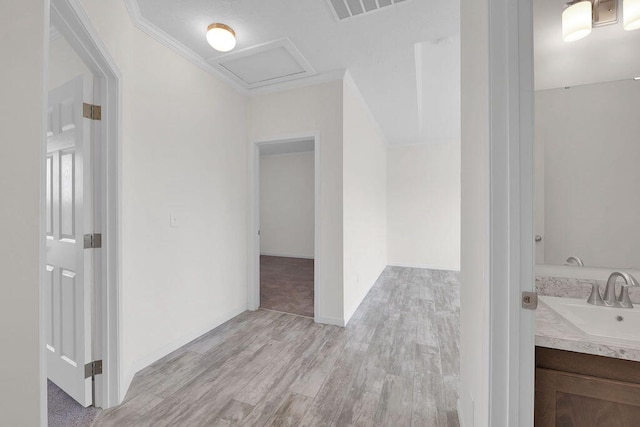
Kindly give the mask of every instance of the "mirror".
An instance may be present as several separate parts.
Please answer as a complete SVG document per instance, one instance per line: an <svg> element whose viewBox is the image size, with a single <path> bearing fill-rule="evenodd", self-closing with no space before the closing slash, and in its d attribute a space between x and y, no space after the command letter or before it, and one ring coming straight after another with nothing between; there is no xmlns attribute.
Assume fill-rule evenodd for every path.
<svg viewBox="0 0 640 427"><path fill-rule="evenodd" d="M573 265L581 262L590 267L640 268L640 81L628 79L617 81L537 91L535 96L536 120L535 132L536 172L536 232L543 240L536 243L537 262L543 264L564 265L571 256Z"/></svg>
<svg viewBox="0 0 640 427"><path fill-rule="evenodd" d="M587 38L571 43L564 43L561 34L562 3L540 0L534 2L535 65L536 79L535 108L535 234L541 238L536 244L536 260L538 264L565 265L622 269L627 268L640 269L640 78L640 62L636 47L640 45L640 32L624 31L620 24L595 28Z"/></svg>

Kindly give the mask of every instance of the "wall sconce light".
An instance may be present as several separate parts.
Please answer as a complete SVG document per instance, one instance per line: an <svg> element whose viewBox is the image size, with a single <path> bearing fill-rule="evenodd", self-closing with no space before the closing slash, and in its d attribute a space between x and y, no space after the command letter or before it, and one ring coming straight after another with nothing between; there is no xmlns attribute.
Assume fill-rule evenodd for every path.
<svg viewBox="0 0 640 427"><path fill-rule="evenodd" d="M227 52L233 49L236 45L236 36L234 30L230 27L221 23L213 23L208 26L206 36L208 43L215 49L221 52Z"/></svg>
<svg viewBox="0 0 640 427"><path fill-rule="evenodd" d="M618 5L618 0L574 0L566 4L566 7L562 14L562 24L563 40L566 42L572 42L583 38L590 34L593 27L603 26L618 23L617 11ZM631 30L640 29L640 0L622 0L622 5L624 18L623 22L625 30Z"/></svg>
<svg viewBox="0 0 640 427"><path fill-rule="evenodd" d="M623 11L624 19L623 21L624 29L629 31L632 30L640 29L640 0L623 0Z"/></svg>
<svg viewBox="0 0 640 427"><path fill-rule="evenodd" d="M592 30L592 18L593 14L592 10L593 4L588 0L587 0L569 4L568 5L562 14L562 24L563 40L566 42L572 42L583 38L589 35Z"/></svg>

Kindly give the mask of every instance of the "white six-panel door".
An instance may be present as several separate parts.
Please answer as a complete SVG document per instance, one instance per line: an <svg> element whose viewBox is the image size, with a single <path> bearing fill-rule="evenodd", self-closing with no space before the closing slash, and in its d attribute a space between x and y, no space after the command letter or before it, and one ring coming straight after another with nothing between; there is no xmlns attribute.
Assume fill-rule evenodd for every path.
<svg viewBox="0 0 640 427"><path fill-rule="evenodd" d="M81 76L49 92L46 171L46 233L45 310L47 361L47 377L86 408L92 403L91 379L85 379L85 365L91 361L91 290L92 285L90 252L84 249L83 234L91 232L91 205L90 144L89 125L84 123L83 112L83 77Z"/></svg>

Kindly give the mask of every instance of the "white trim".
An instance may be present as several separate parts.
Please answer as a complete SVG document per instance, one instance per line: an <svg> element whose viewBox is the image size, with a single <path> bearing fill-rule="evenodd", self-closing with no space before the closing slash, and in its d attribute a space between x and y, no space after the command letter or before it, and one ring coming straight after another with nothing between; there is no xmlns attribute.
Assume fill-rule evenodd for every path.
<svg viewBox="0 0 640 427"><path fill-rule="evenodd" d="M247 91L233 79L229 77L210 64L201 56L149 21L141 14L137 0L124 0L131 19L135 26L137 28L165 46L200 68L222 80L239 93L247 95Z"/></svg>
<svg viewBox="0 0 640 427"><path fill-rule="evenodd" d="M217 56L206 58L205 61L210 64L221 73L233 80L242 87L247 90L259 87L274 85L293 79L298 79L315 75L315 71L308 61L296 47L290 39L287 37L267 42L254 46ZM285 76L264 81L253 83L246 82L223 64L228 62L276 49L282 48L296 61L303 71L293 76Z"/></svg>
<svg viewBox="0 0 640 427"><path fill-rule="evenodd" d="M94 230L103 234L101 254L102 274L98 280L102 282L101 293L96 295L96 312L100 313L100 318L95 320L95 328L99 328L99 332L102 342L97 344L102 349L103 375L96 378L96 406L107 408L117 405L123 400L126 389L122 390L121 373L121 334L119 318L120 314L121 252L120 246L121 236L121 152L120 148L121 134L121 73L78 0L51 0L51 16L60 32L68 41L102 84L97 90L103 102L101 133L102 148L100 164L101 174L95 180L101 184L96 193L100 198L101 211L95 213L101 217L101 230Z"/></svg>
<svg viewBox="0 0 640 427"><path fill-rule="evenodd" d="M531 0L488 0L489 60L489 120L490 132L489 171L490 208L489 241L489 285L485 291L488 295L489 333L488 342L489 426L533 426L534 384L534 313L520 308L521 292L534 290L534 281L533 156L533 33Z"/></svg>
<svg viewBox="0 0 640 427"><path fill-rule="evenodd" d="M394 263L390 263L389 266L391 267L414 268L421 269L438 270L447 271L460 272L460 266L440 266L428 264L412 264Z"/></svg>
<svg viewBox="0 0 640 427"><path fill-rule="evenodd" d="M321 255L321 169L320 165L321 153L321 139L319 131L310 131L262 139L253 140L249 144L249 168L249 204L248 281L248 298L247 305L249 310L257 310L260 305L260 290L259 267L260 245L258 232L260 224L259 217L259 163L260 159L259 150L262 145L309 140L314 138L314 190L315 194L314 203L314 251L315 255L314 270L314 316L315 322L333 324L344 323L342 319L338 320L320 317L321 303L323 296L321 283L320 266L322 262Z"/></svg>
<svg viewBox="0 0 640 427"><path fill-rule="evenodd" d="M289 254L279 253L261 252L260 255L263 256L284 257L289 258L310 259L314 259L314 256L312 255Z"/></svg>
<svg viewBox="0 0 640 427"><path fill-rule="evenodd" d="M338 318L315 315L314 320L317 323L331 325L342 327L345 327L346 325L343 319Z"/></svg>
<svg viewBox="0 0 640 427"><path fill-rule="evenodd" d="M313 153L313 149L305 151L294 151L290 153L267 154L262 153L261 151L260 156L262 158L282 157L299 155L300 154ZM309 140L303 140L299 142L309 142Z"/></svg>
<svg viewBox="0 0 640 427"><path fill-rule="evenodd" d="M443 138L435 139L433 138L428 140L419 140L407 141L395 142L389 143L389 147L399 147L410 146L423 145L436 146L450 144L459 144L462 138Z"/></svg>
<svg viewBox="0 0 640 427"><path fill-rule="evenodd" d="M160 43L178 54L195 65L226 83L238 93L251 96L266 94L308 86L319 84L340 79L344 76L345 70L340 70L326 72L311 76L299 78L271 85L261 86L251 89L247 89L241 85L234 79L230 77L208 62L204 58L146 19L141 13L137 0L124 0L126 8L135 27L142 31Z"/></svg>
<svg viewBox="0 0 640 427"><path fill-rule="evenodd" d="M47 355L46 344L47 328L44 321L45 305L43 286L44 282L44 268L46 264L46 239L39 238L39 276L38 274L40 288L39 307L40 318L39 323L39 353L40 391L39 395L40 427L48 427L48 401L47 378ZM48 97L49 75L50 25L50 7L49 0L45 0L43 6L43 71L41 84L42 90L41 96L43 100L42 117L41 116L42 125L41 152L46 154L40 156L40 171L46 171L47 138L46 133L48 122ZM41 173L40 180L40 224L39 236L44 236L46 228L46 215L41 214L46 211L45 191L46 187L46 173Z"/></svg>
<svg viewBox="0 0 640 427"><path fill-rule="evenodd" d="M299 151L286 153L270 154L262 154L261 152L260 157L262 158L266 158L281 157L292 156L309 153L311 153L315 150L310 150L306 151ZM302 142L308 142L306 141L299 141Z"/></svg>

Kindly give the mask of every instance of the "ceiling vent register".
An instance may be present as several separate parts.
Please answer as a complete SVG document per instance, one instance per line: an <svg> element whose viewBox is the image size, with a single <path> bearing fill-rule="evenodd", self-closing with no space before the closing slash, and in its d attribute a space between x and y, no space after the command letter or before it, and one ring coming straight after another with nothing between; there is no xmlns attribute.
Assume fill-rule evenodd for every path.
<svg viewBox="0 0 640 427"><path fill-rule="evenodd" d="M327 0L330 7L338 20L342 20L380 10L406 1L408 0Z"/></svg>

